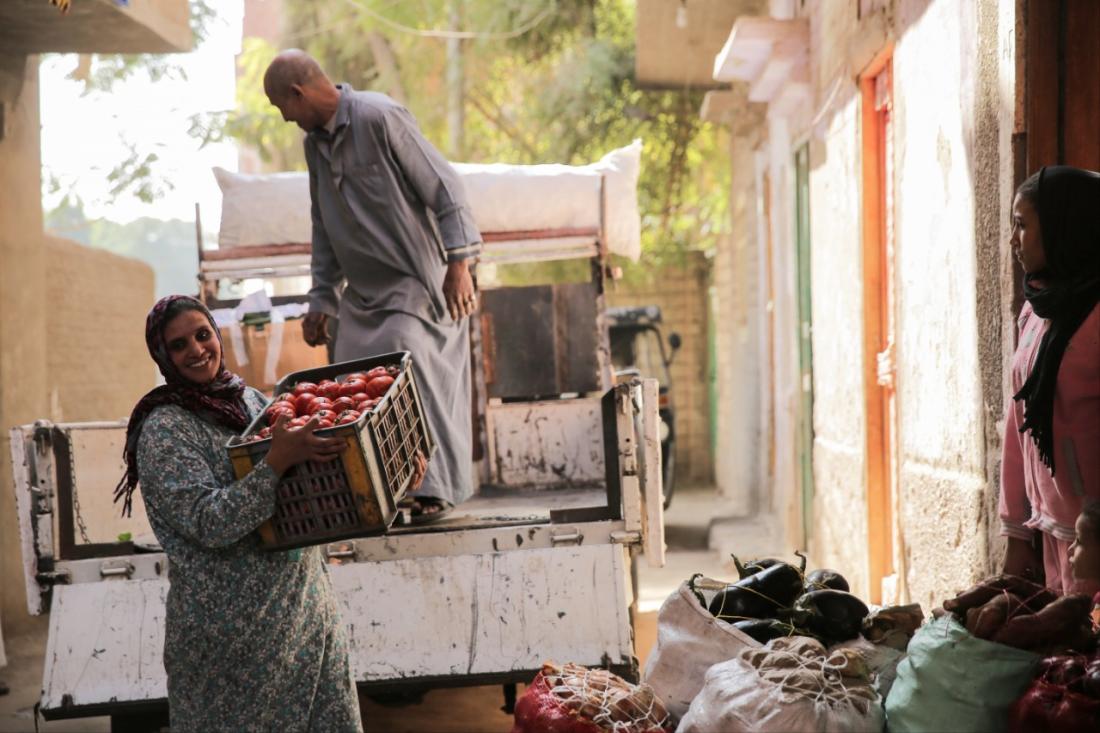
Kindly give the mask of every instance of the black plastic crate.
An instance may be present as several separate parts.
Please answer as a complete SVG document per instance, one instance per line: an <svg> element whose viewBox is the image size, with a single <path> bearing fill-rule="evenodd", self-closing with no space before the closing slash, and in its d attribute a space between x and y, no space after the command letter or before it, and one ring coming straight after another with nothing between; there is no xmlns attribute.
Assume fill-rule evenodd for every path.
<svg viewBox="0 0 1100 733"><path fill-rule="evenodd" d="M284 550L350 538L384 534L397 516L396 506L409 487L415 468L414 457L418 450L429 460L435 448L414 375L412 356L407 352L397 352L295 372L281 379L275 389L275 395L291 391L296 383L338 378L379 366L397 365L400 371L378 405L355 422L317 431L321 436L343 438L346 443L339 460L325 463L309 462L292 467L279 479L275 514L259 528L264 549ZM243 443L237 437L226 447L238 478L246 476L270 449L271 439ZM253 434L267 423L263 413L251 423L241 437Z"/></svg>

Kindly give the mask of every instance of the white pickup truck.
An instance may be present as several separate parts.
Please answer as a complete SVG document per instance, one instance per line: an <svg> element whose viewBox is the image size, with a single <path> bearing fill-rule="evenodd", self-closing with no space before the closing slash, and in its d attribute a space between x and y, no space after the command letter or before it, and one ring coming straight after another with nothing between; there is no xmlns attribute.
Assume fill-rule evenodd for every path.
<svg viewBox="0 0 1100 733"><path fill-rule="evenodd" d="M547 658L609 668L629 678L638 677L632 626L637 556L643 551L651 565L664 564L661 454L656 380L632 378L616 385L610 362L604 311L604 286L609 276L602 207L595 226L485 235L484 264L574 259L590 261L584 281L552 285L483 288L481 315L473 320L476 465L481 484L478 494L438 523L424 527L395 527L387 535L335 543L324 548L351 637L351 663L360 688L379 693L402 687L502 684L514 694L514 683L529 681ZM131 518L120 518L110 492L121 474L125 421L57 425L42 421L12 429L11 445L29 612L51 616L40 707L46 719L109 714L119 724L160 717L166 705L166 679L162 661L165 598L172 567L152 536L140 499ZM237 276L273 274L259 261L241 265ZM290 249L277 260L281 268L302 255ZM602 177L593 190L603 197Z"/></svg>

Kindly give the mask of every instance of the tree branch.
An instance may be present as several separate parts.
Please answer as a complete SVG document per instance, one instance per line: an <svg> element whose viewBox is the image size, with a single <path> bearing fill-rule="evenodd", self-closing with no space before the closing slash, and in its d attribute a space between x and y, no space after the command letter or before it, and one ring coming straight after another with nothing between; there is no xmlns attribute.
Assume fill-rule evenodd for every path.
<svg viewBox="0 0 1100 733"><path fill-rule="evenodd" d="M503 114L490 110L481 97L472 89L467 93L467 98L478 112L490 122L501 132L519 146L535 161L539 156L538 151L530 142L525 139L520 131L515 129Z"/></svg>

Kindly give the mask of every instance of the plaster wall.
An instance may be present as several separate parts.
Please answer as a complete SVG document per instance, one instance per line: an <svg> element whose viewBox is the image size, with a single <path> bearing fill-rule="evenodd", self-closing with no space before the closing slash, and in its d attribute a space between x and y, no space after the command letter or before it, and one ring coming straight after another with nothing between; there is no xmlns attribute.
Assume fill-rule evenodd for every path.
<svg viewBox="0 0 1100 733"><path fill-rule="evenodd" d="M155 367L148 355L144 339L144 317L154 301L154 275L151 267L138 261L48 235L45 239L45 251L50 263L47 292L50 304L46 333L49 412L43 416L55 422L73 422L127 418L139 398L155 385Z"/></svg>
<svg viewBox="0 0 1100 733"><path fill-rule="evenodd" d="M901 415L898 518L905 554L897 559L913 601L934 605L950 590L966 586L991 569L990 548L997 529L988 510L997 490L998 428L1002 394L1001 299L1002 221L1008 219L1003 190L1011 190L1011 167L1000 162L1011 157L1010 136L1014 91L1000 69L1014 69L1013 45L1000 42L1000 34L1010 23L1011 3L899 2L897 22L907 28L895 51L896 112L898 140L904 140L897 163L897 216L899 315L899 410ZM929 103L936 99L958 100L958 105Z"/></svg>
<svg viewBox="0 0 1100 733"><path fill-rule="evenodd" d="M0 54L0 103L3 112L0 127L0 580L0 610L5 634L16 633L31 622L26 612L22 565L11 478L10 451L8 433L11 426L37 419L46 415L46 334L47 312L44 300L46 259L43 251L39 144L38 57Z"/></svg>
<svg viewBox="0 0 1100 733"><path fill-rule="evenodd" d="M717 385L715 478L718 491L726 501L724 510L734 516L748 516L758 509L763 481L762 471L766 441L761 431L762 389L762 371L766 358L761 349L762 297L760 270L760 251L757 245L757 191L754 181L754 136L742 134L731 137L731 194L730 198L731 232L717 247L713 268Z"/></svg>
<svg viewBox="0 0 1100 733"><path fill-rule="evenodd" d="M682 347L676 354L670 369L672 385L672 400L675 411L674 483L681 487L690 484L709 484L714 480L708 385L708 289L710 277L710 263L700 251L687 254L684 262L668 264L642 277L617 282L607 291L607 305L612 306L633 306L658 305L662 312L661 331L666 340L673 331L682 337Z"/></svg>
<svg viewBox="0 0 1100 733"><path fill-rule="evenodd" d="M844 571L859 594L867 592L865 451L866 417L862 397L861 135L857 75L894 38L893 133L898 455L894 537L897 596L930 606L989 571L995 539L989 508L995 495L1005 349L1003 341L1006 200L1011 196L1011 138L1014 98L1014 7L991 0L968 4L951 0L895 0L861 21L846 3L819 2L810 6L811 74L815 102L811 156L811 223L813 298L815 493L810 552L820 563Z"/></svg>
<svg viewBox="0 0 1100 733"><path fill-rule="evenodd" d="M770 496L761 502L761 509L773 513L785 531L784 544L802 545L802 516L798 477L799 467L797 445L798 415L801 392L799 370L798 333L797 269L795 233L793 156L795 145L790 118L770 114L767 121L768 143L761 160L770 195L770 215L765 223L772 246L771 280L772 298L766 305L773 319L772 364L774 370L771 395L772 439L774 443L774 462L772 467Z"/></svg>
<svg viewBox="0 0 1100 733"><path fill-rule="evenodd" d="M868 536L865 503L865 413L863 393L862 289L860 179L860 115L858 101L853 98L831 116L822 138L811 145L810 205L811 209L811 272L813 308L814 429L814 484L813 521L810 530L810 552L823 566L837 568L847 577L858 594L867 592L867 557L864 543L852 540Z"/></svg>

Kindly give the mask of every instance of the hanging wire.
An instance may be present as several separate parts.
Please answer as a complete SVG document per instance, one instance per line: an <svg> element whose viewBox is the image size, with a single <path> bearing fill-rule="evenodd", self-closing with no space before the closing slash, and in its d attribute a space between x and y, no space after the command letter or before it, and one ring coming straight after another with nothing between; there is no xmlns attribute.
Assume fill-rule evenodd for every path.
<svg viewBox="0 0 1100 733"><path fill-rule="evenodd" d="M357 11L371 17L392 30L420 37L468 40L505 40L518 37L532 30L553 14L557 9L557 0L550 0L545 8L532 19L522 25L507 31L497 32L486 32L439 30L422 30L401 24L386 17L371 8L361 0L344 0L345 3Z"/></svg>

